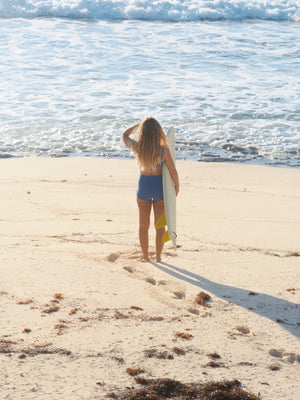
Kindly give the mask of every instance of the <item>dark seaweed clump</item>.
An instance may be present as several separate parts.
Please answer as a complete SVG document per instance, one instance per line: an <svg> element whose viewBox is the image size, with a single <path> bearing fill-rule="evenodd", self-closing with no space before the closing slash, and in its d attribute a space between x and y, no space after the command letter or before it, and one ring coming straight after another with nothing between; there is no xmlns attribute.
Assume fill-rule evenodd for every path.
<svg viewBox="0 0 300 400"><path fill-rule="evenodd" d="M191 384L187 385L175 380L169 379L143 379L143 388L136 390L131 390L114 397L119 400L164 400L168 399L181 400L250 400L260 400L260 398L251 393L246 392L242 390L240 382L236 380L219 382L213 382L202 384Z"/></svg>

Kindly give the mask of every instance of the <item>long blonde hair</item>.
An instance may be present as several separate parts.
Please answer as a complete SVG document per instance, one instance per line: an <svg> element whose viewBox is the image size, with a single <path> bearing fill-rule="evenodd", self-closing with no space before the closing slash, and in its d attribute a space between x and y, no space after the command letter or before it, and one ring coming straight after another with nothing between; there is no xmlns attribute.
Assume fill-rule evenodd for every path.
<svg viewBox="0 0 300 400"><path fill-rule="evenodd" d="M136 153L137 159L143 170L147 170L151 171L155 170L156 166L160 161L161 153L161 147L167 143L166 137L163 129L157 120L151 117L146 117L141 123L139 127L136 139L137 143L137 151Z"/></svg>

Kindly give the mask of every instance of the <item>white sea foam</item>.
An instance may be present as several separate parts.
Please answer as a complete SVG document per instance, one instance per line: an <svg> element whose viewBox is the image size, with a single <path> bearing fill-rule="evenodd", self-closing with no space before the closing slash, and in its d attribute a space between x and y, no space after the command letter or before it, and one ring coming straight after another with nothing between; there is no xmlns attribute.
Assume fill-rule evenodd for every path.
<svg viewBox="0 0 300 400"><path fill-rule="evenodd" d="M256 19L280 21L300 21L300 7L299 0L219 0L188 0L184 1L174 0L61 0L0 0L0 17L9 18L25 18L48 17L78 19L107 20L112 19L130 20L143 19L155 21L189 21L208 20L212 21L219 20L235 20Z"/></svg>
<svg viewBox="0 0 300 400"><path fill-rule="evenodd" d="M92 155L107 157L129 157L130 153L121 142L120 132L148 115L158 118L165 128L174 125L176 129L177 158L210 161L225 161L252 162L300 167L300 108L299 101L300 85L299 66L300 44L300 24L287 21L193 21L174 24L163 21L99 21L52 18L10 18L0 20L0 72L1 80L0 103L0 157L39 155L51 156ZM21 14L29 16L28 1L0 2L7 10L14 5L25 6ZM39 9L48 12L55 2L32 1ZM72 5L70 1L56 1L56 5L65 10ZM95 1L81 1L81 5L96 5ZM79 2L73 1L74 9L78 11ZM126 4L145 5L143 1ZM119 10L121 2L114 2L115 7ZM206 4L222 4L218 2L206 2ZM189 7L196 2L185 2ZM178 8L182 2L173 2ZM238 3L246 7L244 1Z"/></svg>

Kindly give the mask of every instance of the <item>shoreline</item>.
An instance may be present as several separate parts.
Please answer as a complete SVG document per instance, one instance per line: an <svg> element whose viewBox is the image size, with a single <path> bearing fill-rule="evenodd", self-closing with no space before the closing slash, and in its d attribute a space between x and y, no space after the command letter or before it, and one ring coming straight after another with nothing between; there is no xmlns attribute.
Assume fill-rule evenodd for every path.
<svg viewBox="0 0 300 400"><path fill-rule="evenodd" d="M52 158L29 157L0 160L0 234L2 245L0 260L0 370L5 379L0 385L4 398L25 399L34 394L35 399L54 398L102 398L109 393L121 391L127 387L141 388L125 370L139 368L144 371L140 376L146 379L168 378L187 383L239 379L243 389L261 396L262 400L294 400L299 392L300 355L299 351L300 331L299 243L300 231L299 203L300 199L300 170L293 168L278 168L240 164L206 163L180 160L176 163L182 187L177 202L178 246L176 253L168 243L163 252L163 263L141 263L138 239L138 218L135 194L138 176L138 166L134 160L81 157ZM210 295L210 301L202 306L194 300L201 291ZM150 253L154 250L154 227L151 219L150 236ZM213 360L210 354L215 353L221 358ZM207 365L213 361L219 365Z"/></svg>
<svg viewBox="0 0 300 400"><path fill-rule="evenodd" d="M261 163L259 162L249 160L243 161L231 161L230 159L212 160L202 160L179 158L181 159L176 159L176 162L192 162L203 164L224 165L229 165L261 167L283 169L300 170L300 165L294 165L294 166L283 164L268 164L263 161ZM41 155L13 156L9 155L2 157L0 157L0 161L10 160L29 159L92 159L114 160L116 161L120 160L129 161L135 161L135 157L127 157L117 156L111 157L98 155L88 154L70 154L72 155L51 156L45 155Z"/></svg>

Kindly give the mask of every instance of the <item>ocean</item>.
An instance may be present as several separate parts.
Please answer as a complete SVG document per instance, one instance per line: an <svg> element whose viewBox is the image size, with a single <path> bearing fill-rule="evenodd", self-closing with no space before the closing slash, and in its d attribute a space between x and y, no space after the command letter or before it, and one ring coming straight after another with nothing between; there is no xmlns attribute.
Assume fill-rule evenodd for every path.
<svg viewBox="0 0 300 400"><path fill-rule="evenodd" d="M123 144L120 136L122 131L149 115L159 120L164 128L175 126L177 159L198 161L243 163L300 168L300 0L183 0L0 0L0 158L34 156L60 157L65 156L91 156L113 158L129 158L133 156Z"/></svg>

